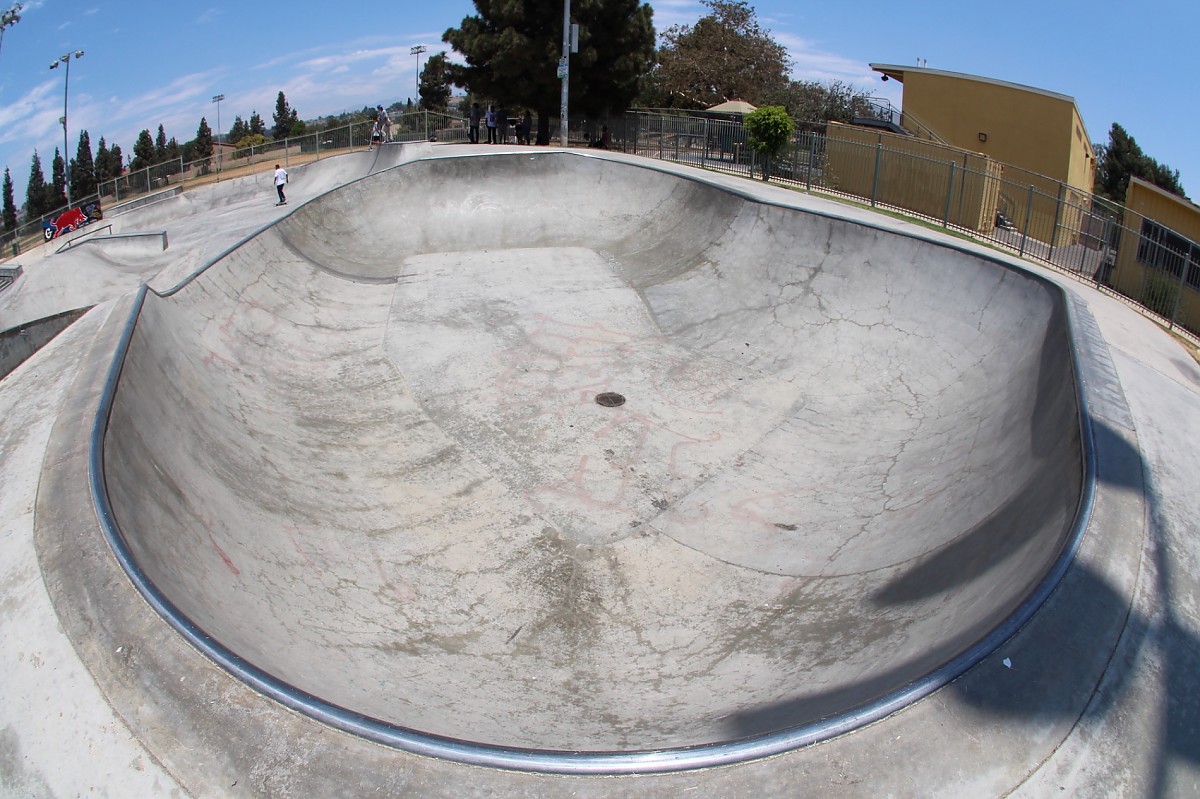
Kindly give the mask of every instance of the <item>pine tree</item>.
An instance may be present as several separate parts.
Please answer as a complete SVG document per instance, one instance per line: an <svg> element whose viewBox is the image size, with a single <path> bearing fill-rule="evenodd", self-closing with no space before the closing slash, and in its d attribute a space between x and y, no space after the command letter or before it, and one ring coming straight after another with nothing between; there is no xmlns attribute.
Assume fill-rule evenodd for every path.
<svg viewBox="0 0 1200 799"><path fill-rule="evenodd" d="M235 116L234 121L227 134L224 141L235 145L239 141L248 135L250 131L243 119L239 116Z"/></svg>
<svg viewBox="0 0 1200 799"><path fill-rule="evenodd" d="M95 171L97 182L102 184L116 177L117 172L112 168L112 158L104 137L100 137L97 152L95 158Z"/></svg>
<svg viewBox="0 0 1200 799"><path fill-rule="evenodd" d="M45 212L51 212L67 207L65 168L65 163L59 150L56 147L52 165L52 176L50 182L45 185Z"/></svg>
<svg viewBox="0 0 1200 799"><path fill-rule="evenodd" d="M206 118L202 117L191 149L191 158L196 161L202 174L207 174L210 168L213 151L213 134L207 123Z"/></svg>
<svg viewBox="0 0 1200 799"><path fill-rule="evenodd" d="M1179 172L1145 154L1134 138L1120 125L1114 122L1110 128L1108 145L1095 145L1097 156L1095 179L1095 193L1123 204L1131 175L1148 181L1169 192L1185 197L1181 183Z"/></svg>
<svg viewBox="0 0 1200 799"><path fill-rule="evenodd" d="M297 113L289 107L283 91L279 91L277 98L276 108L273 118L274 122L273 139L279 141L287 138L292 135L292 128L297 120Z"/></svg>
<svg viewBox="0 0 1200 799"><path fill-rule="evenodd" d="M82 130L80 134L76 157L71 162L70 176L71 196L78 201L97 192L96 170L93 159L88 131Z"/></svg>
<svg viewBox="0 0 1200 799"><path fill-rule="evenodd" d="M2 212L3 228L6 233L14 231L17 226L17 218L14 194L14 188L8 167L6 166L3 181L3 201Z"/></svg>
<svg viewBox="0 0 1200 799"><path fill-rule="evenodd" d="M118 177L125 172L125 167L122 150L118 144L114 144L110 149L110 167L113 171L113 177Z"/></svg>
<svg viewBox="0 0 1200 799"><path fill-rule="evenodd" d="M160 164L166 162L169 156L167 150L168 144L163 125L159 124L157 133L154 144L154 164Z"/></svg>
<svg viewBox="0 0 1200 799"><path fill-rule="evenodd" d="M155 162L156 151L155 146L148 129L143 129L139 134L133 148L134 158L130 168L135 172L152 166Z"/></svg>
<svg viewBox="0 0 1200 799"><path fill-rule="evenodd" d="M164 149L164 158L163 162L169 166L171 174L176 174L182 171L182 166L181 149L175 137L171 137L167 142Z"/></svg>
<svg viewBox="0 0 1200 799"><path fill-rule="evenodd" d="M449 64L449 81L475 94L504 101L510 109L530 107L538 113L538 144L548 143L550 117L557 117L561 95L561 81L555 76L562 45L562 4L551 0L525 0L521 2L497 2L474 0L478 15L464 18L459 28L447 29L441 38L465 58L465 64ZM572 108L595 118L609 111L622 112L637 94L640 77L651 68L655 39L651 6L637 0L580 0L572 6L573 21L580 25L580 52L571 56L570 93Z"/></svg>
<svg viewBox="0 0 1200 799"><path fill-rule="evenodd" d="M255 110L251 115L248 130L248 135L266 135L266 130L264 122L260 115Z"/></svg>
<svg viewBox="0 0 1200 799"><path fill-rule="evenodd" d="M32 219L40 216L45 213L46 184L42 166L39 155L35 149L32 157L30 175L27 183L26 202L26 219Z"/></svg>
<svg viewBox="0 0 1200 799"><path fill-rule="evenodd" d="M421 107L429 110L440 111L445 111L451 95L451 89L449 81L448 63L445 52L439 52L430 57L420 75L419 82L419 94Z"/></svg>

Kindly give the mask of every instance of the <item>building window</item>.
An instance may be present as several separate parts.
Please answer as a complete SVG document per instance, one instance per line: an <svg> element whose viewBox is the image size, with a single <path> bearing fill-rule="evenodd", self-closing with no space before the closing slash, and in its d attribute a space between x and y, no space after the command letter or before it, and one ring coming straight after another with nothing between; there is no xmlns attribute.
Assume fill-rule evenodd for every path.
<svg viewBox="0 0 1200 799"><path fill-rule="evenodd" d="M1136 257L1140 263L1168 271L1175 277L1179 277L1186 265L1187 271L1186 282L1192 288L1200 290L1200 246L1149 219L1143 219Z"/></svg>

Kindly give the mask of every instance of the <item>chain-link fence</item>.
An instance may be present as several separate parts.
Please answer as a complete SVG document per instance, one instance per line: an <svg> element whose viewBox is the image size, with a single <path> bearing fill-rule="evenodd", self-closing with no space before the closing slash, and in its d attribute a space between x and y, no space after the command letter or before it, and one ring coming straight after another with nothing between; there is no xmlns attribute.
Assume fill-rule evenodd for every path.
<svg viewBox="0 0 1200 799"><path fill-rule="evenodd" d="M182 188L230 179L271 169L278 162L287 168L372 145L373 122L364 121L277 141L269 141L242 148L218 145L211 156L188 162L181 158L125 173L114 179L101 182L96 193L76 200L73 208L63 207L26 222L0 237L0 257L11 257L49 240L96 222L108 211L173 188ZM451 142L467 140L465 120L457 116L427 111L416 111L399 115L391 124L391 140L398 142L434 140Z"/></svg>
<svg viewBox="0 0 1200 799"><path fill-rule="evenodd" d="M1159 221L1056 180L933 141L842 125L802 124L787 152L769 163L769 177L774 182L834 194L875 207L899 211L992 243L1016 254L1054 266L1092 284L1123 295L1161 317L1167 324L1200 336L1200 245ZM747 143L741 120L628 111L623 117L606 120L615 150L761 179L764 162ZM581 129L580 138L591 135Z"/></svg>
<svg viewBox="0 0 1200 799"><path fill-rule="evenodd" d="M630 111L619 117L574 121L568 135L571 146L598 146L604 126L608 128L608 146L615 150L760 179L766 166L771 181L837 195L875 207L896 210L986 241L1022 256L1046 263L1134 301L1174 325L1200 336L1200 245L1160 221L1045 176L924 138L900 136L846 125L800 124L789 150L766 165L748 143L740 120ZM131 172L101 184L97 194L78 201L76 209L109 209L175 187L233 178L271 168L276 161L288 167L372 145L372 121L358 123L240 149L221 147L210 157L185 164L182 159ZM467 142L467 123L459 116L420 111L398 115L390 131L392 141ZM59 234L64 213L76 213L66 208L28 222L2 238L3 255L15 254ZM558 119L550 120L550 141L559 142Z"/></svg>

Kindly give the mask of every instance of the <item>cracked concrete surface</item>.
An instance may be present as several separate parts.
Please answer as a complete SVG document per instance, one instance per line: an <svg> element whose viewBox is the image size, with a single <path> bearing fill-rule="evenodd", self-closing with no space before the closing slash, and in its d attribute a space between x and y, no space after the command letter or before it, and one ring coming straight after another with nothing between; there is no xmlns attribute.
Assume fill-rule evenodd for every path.
<svg viewBox="0 0 1200 799"><path fill-rule="evenodd" d="M105 444L109 498L138 563L185 616L242 659L316 698L390 724L475 743L556 751L631 751L713 744L811 723L905 688L986 635L1023 601L1056 560L1071 530L1083 478L1073 371L1060 299L1043 282L982 259L840 221L740 200L706 185L602 160L542 153L423 161L377 175L310 202L229 254L168 299L148 298L124 364ZM472 186L503 184L506 197L563 196L572 212L548 215L540 206L476 201ZM946 550L958 549L957 569L917 589L906 584ZM614 389L628 398L618 409L596 405L594 395ZM693 251L662 271L658 253ZM647 254L647 229L671 234Z"/></svg>
<svg viewBox="0 0 1200 799"><path fill-rule="evenodd" d="M1070 525L1082 471L1066 310L1058 288L982 253L791 208L787 193L621 157L449 149L299 206L166 298L147 298L121 376L104 451L111 503L143 569L203 631L261 668L334 704L423 731L507 746L629 750L709 742L803 723L897 689L964 649L999 622L1049 567ZM842 796L1051 794L1116 772L1079 726L1123 629L1141 545L1139 499L1100 493L1096 519L1063 586L1022 632L958 681L884 721L819 746L738 766L644 778L562 778L467 767L369 745L280 708L233 680L180 641L131 593L75 495L82 451L75 442L129 302L91 313L91 352L69 339L79 376L63 376L45 401L63 403L37 505L39 558L59 623L119 720L114 748L145 753L150 794L321 796L378 791L425 796L786 795L802 784ZM5 733L2 784L60 796L65 778L16 762L30 740ZM1097 418L1102 479L1133 485L1103 454L1128 453L1125 411L1105 404ZM186 256L154 284L173 287L194 269ZM594 404L605 389L627 395L619 409ZM1155 795L1131 777L1115 795ZM1060 746L1085 767L1070 771L1054 755ZM1193 763L1190 745L1176 741L1169 751ZM118 768L107 790L125 793Z"/></svg>

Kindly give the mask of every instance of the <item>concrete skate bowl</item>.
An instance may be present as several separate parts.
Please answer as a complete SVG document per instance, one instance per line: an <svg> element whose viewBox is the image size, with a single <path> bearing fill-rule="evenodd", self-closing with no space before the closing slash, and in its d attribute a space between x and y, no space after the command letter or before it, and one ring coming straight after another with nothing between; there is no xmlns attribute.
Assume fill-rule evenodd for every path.
<svg viewBox="0 0 1200 799"><path fill-rule="evenodd" d="M1090 479L1073 351L1061 292L1044 281L974 254L834 218L766 204L693 178L568 152L430 159L380 173L314 200L233 251L167 298L150 294L135 317L104 433L100 502L110 502L115 545L143 592L192 642L256 687L324 722L397 747L467 762L530 770L608 773L673 770L747 759L802 746L881 717L943 685L998 646L1035 611L1067 564L1087 513ZM613 408L596 402L607 391L625 398Z"/></svg>

